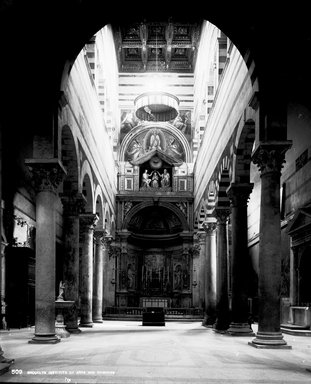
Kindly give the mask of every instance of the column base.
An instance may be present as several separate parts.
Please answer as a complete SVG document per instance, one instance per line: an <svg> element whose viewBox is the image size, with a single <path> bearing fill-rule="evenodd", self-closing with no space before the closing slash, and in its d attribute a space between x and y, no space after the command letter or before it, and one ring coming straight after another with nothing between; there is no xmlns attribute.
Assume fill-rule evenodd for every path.
<svg viewBox="0 0 311 384"><path fill-rule="evenodd" d="M203 320L202 322L202 326L211 327L214 325L215 321L215 317L213 316L205 315Z"/></svg>
<svg viewBox="0 0 311 384"><path fill-rule="evenodd" d="M3 357L3 355L0 359L0 364L12 364L14 363L14 359L9 359Z"/></svg>
<svg viewBox="0 0 311 384"><path fill-rule="evenodd" d="M229 327L229 322L225 321L227 320L222 320L218 318L213 326L213 330L216 332L221 333L225 333Z"/></svg>
<svg viewBox="0 0 311 384"><path fill-rule="evenodd" d="M70 333L66 330L66 326L63 324L64 325L59 325L55 326L55 332L58 337L62 338L66 338L70 337Z"/></svg>
<svg viewBox="0 0 311 384"><path fill-rule="evenodd" d="M33 344L55 344L61 341L60 337L59 337L55 334L35 334L35 335L32 339L28 341L28 343Z"/></svg>
<svg viewBox="0 0 311 384"><path fill-rule="evenodd" d="M89 328L92 328L93 326L93 322L90 322L86 323L81 323L80 322L79 327Z"/></svg>
<svg viewBox="0 0 311 384"><path fill-rule="evenodd" d="M247 323L238 323L232 322L230 325L229 330L228 328L227 333L228 335L237 336L255 336L255 334L252 329L250 325Z"/></svg>
<svg viewBox="0 0 311 384"><path fill-rule="evenodd" d="M96 323L103 323L103 319L99 319L101 318L97 319L93 319L93 322Z"/></svg>
<svg viewBox="0 0 311 384"><path fill-rule="evenodd" d="M78 327L74 327L70 328L71 327L66 326L66 330L71 334L80 334L82 332Z"/></svg>
<svg viewBox="0 0 311 384"><path fill-rule="evenodd" d="M251 347L252 346L256 348L267 349L291 349L292 347L288 345L287 344L285 340L284 341L283 336L281 332L257 332L255 339L248 343Z"/></svg>
<svg viewBox="0 0 311 384"><path fill-rule="evenodd" d="M6 363L0 362L0 375L2 375L7 372L9 371L10 367L13 362L11 363Z"/></svg>

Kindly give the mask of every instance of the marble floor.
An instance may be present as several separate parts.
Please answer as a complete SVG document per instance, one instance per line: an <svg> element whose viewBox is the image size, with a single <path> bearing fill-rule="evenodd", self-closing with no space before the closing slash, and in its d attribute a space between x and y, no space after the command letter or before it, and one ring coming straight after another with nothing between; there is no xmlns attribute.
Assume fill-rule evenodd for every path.
<svg viewBox="0 0 311 384"><path fill-rule="evenodd" d="M54 345L27 344L34 332L34 328L5 331L0 331L1 344L6 358L14 358L15 362L6 373L0 376L0 382L49 383L117 383L132 384L201 383L208 384L233 383L237 384L256 383L278 384L283 383L311 383L311 337L283 335L292 349L257 349L247 345L252 337L234 337L215 333L212 329L204 327L199 322L167 322L164 327L142 326L140 322L120 321L106 321L101 324L96 324L90 329L84 329L81 334L71 336ZM256 324L252 327L256 332Z"/></svg>

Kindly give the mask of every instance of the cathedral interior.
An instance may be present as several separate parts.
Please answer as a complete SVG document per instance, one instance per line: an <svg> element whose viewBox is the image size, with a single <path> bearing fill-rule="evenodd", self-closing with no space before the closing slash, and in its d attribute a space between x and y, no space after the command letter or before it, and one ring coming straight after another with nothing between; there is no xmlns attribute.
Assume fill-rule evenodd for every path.
<svg viewBox="0 0 311 384"><path fill-rule="evenodd" d="M219 333L250 337L250 345L257 348L288 348L285 334L311 335L311 231L311 137L310 72L307 68L310 54L311 31L305 11L297 8L274 11L264 6L242 12L238 5L229 7L192 5L190 10L173 9L148 11L141 7L134 11L130 4L122 5L122 13L97 1L47 2L46 8L34 1L21 2L0 1L0 38L3 56L0 66L1 89L0 142L1 259L0 264L1 330L34 327L32 344L55 344L63 339L58 322L63 324L63 332L75 334L111 319L138 319L149 309L160 308L168 319L197 321ZM258 333L253 333L253 323L258 324Z"/></svg>

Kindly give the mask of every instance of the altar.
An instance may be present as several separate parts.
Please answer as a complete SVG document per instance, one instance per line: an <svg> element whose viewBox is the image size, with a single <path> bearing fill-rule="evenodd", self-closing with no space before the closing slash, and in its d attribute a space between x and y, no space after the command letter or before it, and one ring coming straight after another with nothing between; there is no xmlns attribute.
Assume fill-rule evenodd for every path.
<svg viewBox="0 0 311 384"><path fill-rule="evenodd" d="M168 300L167 298L157 297L142 297L141 300L141 305L139 306L146 308L146 307L149 308L151 307L156 308L154 307L161 308L167 308L168 306Z"/></svg>

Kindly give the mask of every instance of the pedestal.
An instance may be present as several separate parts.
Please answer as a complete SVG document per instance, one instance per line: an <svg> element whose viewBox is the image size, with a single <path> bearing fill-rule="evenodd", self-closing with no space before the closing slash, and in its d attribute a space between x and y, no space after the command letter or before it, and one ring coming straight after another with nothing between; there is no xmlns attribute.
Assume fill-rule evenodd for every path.
<svg viewBox="0 0 311 384"><path fill-rule="evenodd" d="M70 337L70 333L66 330L66 326L64 320L64 313L68 310L73 307L75 302L73 301L60 300L56 300L55 302L55 306L57 313L55 325L56 335L61 338L66 338Z"/></svg>

